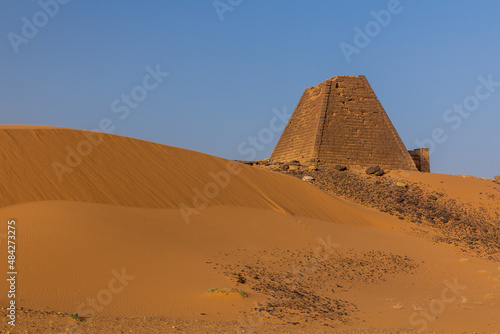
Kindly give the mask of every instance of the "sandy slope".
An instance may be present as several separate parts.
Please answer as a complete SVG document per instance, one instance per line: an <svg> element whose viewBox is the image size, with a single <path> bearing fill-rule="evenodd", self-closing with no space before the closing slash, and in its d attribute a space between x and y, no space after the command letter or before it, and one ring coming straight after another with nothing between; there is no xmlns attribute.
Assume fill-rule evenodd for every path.
<svg viewBox="0 0 500 334"><path fill-rule="evenodd" d="M490 211L498 216L500 215L500 184L496 183L491 180L474 177L470 177L455 175L451 175L432 173L425 173L398 171L388 174L389 177L406 180L417 183L424 187L433 191L445 193L449 197L464 205L468 205L473 207Z"/></svg>
<svg viewBox="0 0 500 334"><path fill-rule="evenodd" d="M228 265L254 265L265 259L260 251L270 252L265 265L267 271L294 271L305 276L304 284L313 284L316 279L313 273L321 267L306 257L296 257L297 262L282 267L279 262L289 250L301 255L319 248L322 242L331 243L340 252L352 249L358 252L373 250L408 256L420 265L413 274L389 274L381 282L359 281L349 291L340 291L334 296L355 304L360 312L354 315L365 322L354 321L351 326L356 329L368 326L387 328L411 327L410 318L418 308L428 308L432 298L440 300L447 280L466 286L455 299L452 292L445 295L454 302L443 304L445 308L437 320L428 323L429 328L447 330L493 330L499 326L497 315L500 311L500 270L497 265L469 257L466 263L458 261L464 257L449 246L434 245L400 231L402 221L360 207L360 213L368 223L378 224L380 220L394 225L394 229L347 225L307 218L289 217L269 210L226 206L208 208L189 224L185 224L177 210L135 208L62 201L52 201L15 205L1 210L1 220L17 217L19 239L19 302L25 308L91 315L123 317L162 316L192 320L199 318L230 321L236 319L248 327L256 326L250 320L255 302L263 302L267 296L253 291L248 283L238 285L234 277L222 275ZM208 295L205 291L215 287L239 288L251 293L248 299L235 294L225 297ZM109 293L113 270L122 271L129 277L124 284L112 282L113 289L122 291ZM323 286L347 285L345 279L321 280ZM420 329L424 316L416 314L413 325ZM303 321L303 317L287 314L286 321ZM88 303L88 298L96 299L96 307ZM2 281L2 292L7 288ZM1 257L7 256L2 248Z"/></svg>
<svg viewBox="0 0 500 334"><path fill-rule="evenodd" d="M187 321L185 333L197 319L220 321L237 326L226 331L267 332L273 326L280 326L292 332L321 332L325 321L336 328L425 328L452 331L500 331L500 265L462 254L450 245L435 244L407 233L413 226L405 221L335 198L295 178L239 165L240 171L210 200L207 208L201 209L186 222L178 205L193 206L194 188L202 191L207 183L214 182L210 172L228 171L226 160L194 152L118 136L105 135L104 140L59 182L52 168L52 161L65 161L65 146L75 147L86 138L84 132L73 129L0 129L1 223L15 217L18 228L18 303L26 309L41 310L108 317L110 324L121 318L152 316ZM305 292L322 300L345 303L348 322L342 324L328 319L302 307L311 301L307 295L290 301L288 291ZM57 326L68 322L42 314L33 328L28 322L24 325L36 334L36 327ZM228 296L207 294L207 290L214 287L239 288L249 293L248 299L231 292ZM162 321L153 330L133 327L133 333L177 331ZM446 280L465 286L454 293L447 289ZM5 239L1 239L0 258L6 258ZM237 283L237 274L245 276L245 284ZM7 291L6 280L0 282L0 291ZM6 306L6 294L1 293L0 302ZM4 222L0 227L0 234L7 232ZM81 326L91 326L91 317ZM0 330L8 330L3 320Z"/></svg>
<svg viewBox="0 0 500 334"><path fill-rule="evenodd" d="M295 214L322 219L334 219L342 214L326 208L334 199L291 177L285 183L282 176L253 169L238 163L196 152L120 136L68 129L53 128L45 129L0 129L0 163L1 193L0 206L43 200L67 200L138 207L159 208L178 208L182 203L188 207L201 207L206 203L210 206L223 204L268 209L284 213ZM79 151L88 154L82 156Z"/></svg>

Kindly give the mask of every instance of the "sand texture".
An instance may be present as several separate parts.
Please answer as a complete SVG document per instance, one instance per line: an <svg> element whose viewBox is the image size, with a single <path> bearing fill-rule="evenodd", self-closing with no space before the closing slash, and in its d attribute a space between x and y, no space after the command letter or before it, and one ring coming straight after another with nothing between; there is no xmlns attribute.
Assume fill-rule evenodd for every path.
<svg viewBox="0 0 500 334"><path fill-rule="evenodd" d="M351 171L352 177L326 170L282 173L272 166L250 166L192 151L114 135L59 128L24 126L1 126L0 131L0 258L7 259L7 220L16 220L17 308L16 328L7 325L8 285L5 279L0 282L1 317L0 332L5 333L422 333L500 332L500 265L495 253L500 186L493 181L445 175L410 172L393 172L376 179ZM489 233L467 230L461 235L455 226L466 226L477 210L492 227ZM453 203L459 208L443 212L451 216L444 224L441 206L425 204L433 193L440 193L432 203ZM58 176L53 163L67 166L66 172ZM400 207L389 201L395 195L406 206ZM301 181L304 174L315 176L314 182ZM80 323L68 316L76 312L83 319ZM394 182L407 182L405 190L395 187ZM81 150L77 157L67 158L68 152ZM417 199L428 206L406 204ZM389 200L377 201L369 195L374 194ZM468 238L478 238L475 244L464 243ZM2 272L8 272L6 261L2 260ZM431 220L425 215L433 209L435 213Z"/></svg>

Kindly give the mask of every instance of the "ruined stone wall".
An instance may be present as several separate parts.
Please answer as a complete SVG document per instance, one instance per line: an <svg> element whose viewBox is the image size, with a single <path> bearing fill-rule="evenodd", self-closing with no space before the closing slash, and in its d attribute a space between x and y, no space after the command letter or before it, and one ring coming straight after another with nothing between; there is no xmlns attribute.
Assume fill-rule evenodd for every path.
<svg viewBox="0 0 500 334"><path fill-rule="evenodd" d="M419 149L410 150L408 151L410 155L414 161L416 166L419 171L424 172L430 172L430 165L429 148L417 148Z"/></svg>

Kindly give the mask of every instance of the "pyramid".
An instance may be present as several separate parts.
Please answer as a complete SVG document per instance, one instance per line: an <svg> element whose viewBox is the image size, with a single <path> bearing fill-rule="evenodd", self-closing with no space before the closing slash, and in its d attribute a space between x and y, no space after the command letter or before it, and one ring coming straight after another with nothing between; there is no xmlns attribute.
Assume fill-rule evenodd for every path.
<svg viewBox="0 0 500 334"><path fill-rule="evenodd" d="M331 78L313 87L306 89L279 140L270 158L276 161L289 161L296 160L306 164L331 165L343 165L362 168L374 165L378 165L385 169L417 171L416 165L367 80L362 74L358 76L340 76Z"/></svg>

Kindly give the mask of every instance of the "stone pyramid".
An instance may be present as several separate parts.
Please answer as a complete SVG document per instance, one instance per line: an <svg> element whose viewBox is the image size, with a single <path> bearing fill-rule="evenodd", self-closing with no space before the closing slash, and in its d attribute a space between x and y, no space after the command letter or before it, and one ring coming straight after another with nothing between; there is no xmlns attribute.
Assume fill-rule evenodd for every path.
<svg viewBox="0 0 500 334"><path fill-rule="evenodd" d="M270 158L276 161L289 161L296 160L306 164L331 165L337 164L362 168L374 165L378 165L382 168L388 169L417 171L417 167L364 75L358 76L342 76L334 77L314 87L306 89L279 140Z"/></svg>

